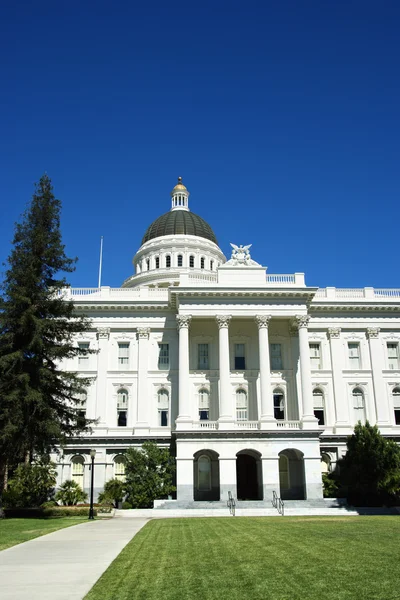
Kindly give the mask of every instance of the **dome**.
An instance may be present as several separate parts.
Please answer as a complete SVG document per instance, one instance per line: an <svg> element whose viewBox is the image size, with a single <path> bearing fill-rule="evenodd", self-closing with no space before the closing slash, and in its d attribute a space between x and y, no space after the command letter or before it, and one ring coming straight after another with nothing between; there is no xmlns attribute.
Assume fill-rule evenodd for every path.
<svg viewBox="0 0 400 600"><path fill-rule="evenodd" d="M142 244L152 239L163 236L172 235L191 235L207 239L218 245L217 240L213 231L209 224L199 216L187 210L181 210L177 209L166 213L156 219L148 228L142 240Z"/></svg>

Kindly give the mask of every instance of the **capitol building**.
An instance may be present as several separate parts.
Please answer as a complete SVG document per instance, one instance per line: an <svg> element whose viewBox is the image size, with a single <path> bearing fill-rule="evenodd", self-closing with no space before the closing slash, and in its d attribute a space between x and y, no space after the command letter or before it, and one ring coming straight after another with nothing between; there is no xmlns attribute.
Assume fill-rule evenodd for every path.
<svg viewBox="0 0 400 600"><path fill-rule="evenodd" d="M105 482L114 477L124 479L124 453L128 447L139 447L148 439L170 449L176 457L177 500L186 502L226 500L229 492L239 500L271 501L273 492L283 499L312 500L323 498L321 473L331 471L346 449L346 439L358 421L376 423L382 434L400 442L400 289L357 289L307 287L304 273L273 274L255 260L263 249L231 244L230 255L225 257L211 226L189 208L189 192L180 177L172 191L170 210L150 224L133 259L134 271L119 288L67 288L64 298L73 299L77 313L85 313L92 321L92 330L77 337L78 346L99 351L66 361L65 369L75 371L92 382L80 401L80 410L96 421L91 434L70 440L57 457L58 484L72 478L88 491L90 486L90 449L95 447L95 494L102 490Z"/></svg>

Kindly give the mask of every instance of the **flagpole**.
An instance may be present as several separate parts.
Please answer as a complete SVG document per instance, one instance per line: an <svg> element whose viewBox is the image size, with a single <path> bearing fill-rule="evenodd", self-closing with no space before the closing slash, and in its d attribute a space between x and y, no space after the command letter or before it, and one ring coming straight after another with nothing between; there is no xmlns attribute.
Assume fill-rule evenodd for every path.
<svg viewBox="0 0 400 600"><path fill-rule="evenodd" d="M99 270L98 287L100 290L101 284L102 264L103 246L103 236L101 236L100 249L100 253Z"/></svg>

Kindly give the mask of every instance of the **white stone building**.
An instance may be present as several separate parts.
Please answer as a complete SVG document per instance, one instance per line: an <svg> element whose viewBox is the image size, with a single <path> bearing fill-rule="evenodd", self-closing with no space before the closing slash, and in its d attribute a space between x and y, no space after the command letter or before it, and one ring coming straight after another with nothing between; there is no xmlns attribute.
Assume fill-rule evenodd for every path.
<svg viewBox="0 0 400 600"><path fill-rule="evenodd" d="M377 423L382 433L400 441L400 289L319 289L306 286L304 274L270 274L250 257L249 247L233 247L232 257L227 261L209 224L188 209L189 192L180 180L172 192L172 209L150 225L133 260L135 272L120 288L66 289L65 298L73 298L77 309L92 318L93 332L81 336L76 342L99 353L77 358L64 366L93 379L81 406L88 418L98 419L90 437L72 440L57 459L59 466L59 483L72 477L88 490L90 483L90 447L96 448L95 488L98 493L108 478L124 476L123 453L129 446L138 446L150 439L177 452L177 500L226 500L228 491L239 499L270 501L273 490L284 499L314 499L322 497L321 471L331 469L345 450L345 440L358 420Z"/></svg>

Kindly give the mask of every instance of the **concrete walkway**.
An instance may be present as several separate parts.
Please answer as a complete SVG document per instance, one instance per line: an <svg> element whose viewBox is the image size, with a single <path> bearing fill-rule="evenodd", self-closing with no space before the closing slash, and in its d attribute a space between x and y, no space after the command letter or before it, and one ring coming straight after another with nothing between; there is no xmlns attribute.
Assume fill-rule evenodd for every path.
<svg viewBox="0 0 400 600"><path fill-rule="evenodd" d="M21 544L0 552L0 600L80 600L85 596L102 574L130 540L148 522L147 518L122 519L115 518L108 520L92 521L60 530Z"/></svg>

